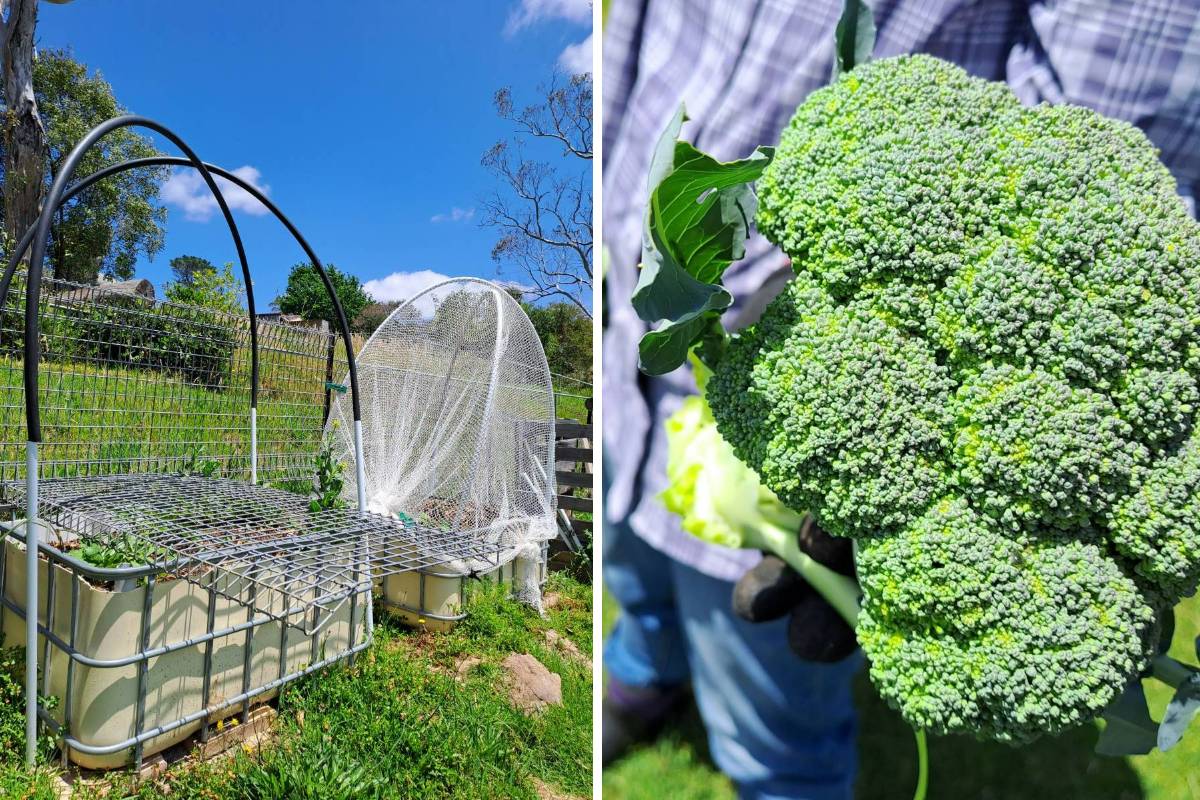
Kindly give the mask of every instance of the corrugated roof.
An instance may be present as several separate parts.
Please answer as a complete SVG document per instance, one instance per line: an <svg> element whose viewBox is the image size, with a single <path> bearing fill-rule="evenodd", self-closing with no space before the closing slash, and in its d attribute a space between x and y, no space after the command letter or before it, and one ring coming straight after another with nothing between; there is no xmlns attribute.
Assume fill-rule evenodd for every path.
<svg viewBox="0 0 1200 800"><path fill-rule="evenodd" d="M101 292L130 297L138 297L149 300L157 298L153 284L145 278L111 282L102 282L92 287L82 287L62 293L63 297L71 299L87 299L94 296L93 292Z"/></svg>

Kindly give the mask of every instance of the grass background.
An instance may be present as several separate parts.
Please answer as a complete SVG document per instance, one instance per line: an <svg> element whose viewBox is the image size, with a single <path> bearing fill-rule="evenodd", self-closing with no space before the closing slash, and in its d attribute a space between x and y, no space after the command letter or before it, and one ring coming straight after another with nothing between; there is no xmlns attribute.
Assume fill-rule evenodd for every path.
<svg viewBox="0 0 1200 800"><path fill-rule="evenodd" d="M1097 727L1088 725L1056 738L1047 737L1021 748L960 737L929 737L930 771L929 800L1080 800L1200 800L1200 725L1194 725L1179 745L1166 753L1156 751L1143 757L1107 758L1093 754ZM604 800L646 800L668 796L685 800L733 800L736 794L730 781L719 772L709 759L702 726L692 708L656 742L636 751L603 773ZM888 800L911 797L916 780L915 745L911 731L898 715L880 700L864 672L856 679L856 699L860 714L859 754L861 766L856 795L859 800ZM1179 605L1172 655L1194 664L1196 636L1200 636L1200 598L1194 597ZM1145 683L1153 717L1159 719L1172 691L1151 679ZM610 630L621 610L608 598L604 604L604 631Z"/></svg>
<svg viewBox="0 0 1200 800"><path fill-rule="evenodd" d="M585 404L592 394L590 388L582 389L577 386L573 386L563 391L556 391L555 397L556 411L557 418L575 420L581 422L587 422L588 412Z"/></svg>

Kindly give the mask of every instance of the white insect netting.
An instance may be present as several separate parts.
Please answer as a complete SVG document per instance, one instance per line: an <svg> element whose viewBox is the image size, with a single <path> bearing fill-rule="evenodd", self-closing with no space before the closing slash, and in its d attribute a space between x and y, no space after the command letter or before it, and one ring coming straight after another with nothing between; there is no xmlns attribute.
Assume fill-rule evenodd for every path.
<svg viewBox="0 0 1200 800"><path fill-rule="evenodd" d="M498 285L479 279L461 278L439 283L400 305L359 350L358 361L367 509L457 533L499 547L497 560L454 563L446 568L463 572L482 572L519 557L532 564L540 557L541 544L555 536L554 430L555 406L549 368L537 332L519 304ZM334 438L334 454L345 465L345 498L353 504L356 498L352 404L348 393L336 396L326 429Z"/></svg>

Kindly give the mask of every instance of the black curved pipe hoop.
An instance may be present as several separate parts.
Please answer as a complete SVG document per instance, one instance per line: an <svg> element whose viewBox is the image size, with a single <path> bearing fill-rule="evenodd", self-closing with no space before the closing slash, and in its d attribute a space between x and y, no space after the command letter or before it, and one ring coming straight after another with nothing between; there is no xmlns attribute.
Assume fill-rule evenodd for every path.
<svg viewBox="0 0 1200 800"><path fill-rule="evenodd" d="M251 320L252 370L251 408L256 407L258 377L256 316L249 272L241 239L227 204L212 176L193 150L179 137L163 125L144 117L127 115L109 120L93 128L71 151L53 182L38 219L34 235L28 273L25 316L24 369L25 399L29 441L38 443L42 441L38 389L38 368L40 357L40 334L38 312L44 259L53 215L62 203L69 183L85 154L110 132L125 127L142 127L157 132L175 144L199 171L213 194L233 234L247 289L247 305Z"/></svg>
<svg viewBox="0 0 1200 800"><path fill-rule="evenodd" d="M54 210L56 210L79 194L102 179L138 166L159 165L165 163L163 156L158 158L136 159L109 166L96 172L67 188ZM13 249L4 273L0 280L0 307L6 304L11 283L19 263L29 249L38 228L36 221L24 234ZM249 271L243 250L239 246L239 259L247 289L248 308L253 308L253 290L248 278ZM256 366L257 352L252 352L252 406L256 406L257 392L257 371ZM240 232L231 216L227 216L226 221L235 243L240 245ZM174 157L170 161L187 166L195 166L189 159ZM252 338L257 336L255 317L250 316ZM226 172L206 164L210 172ZM224 198L217 189L216 196Z"/></svg>
<svg viewBox="0 0 1200 800"><path fill-rule="evenodd" d="M353 343L347 317L325 268L307 241L287 216L265 195L255 186L234 173L204 161L204 167L211 173L229 181L253 196L282 223L305 253L317 271L333 304L339 327L347 352L353 419L361 420L356 363L353 352ZM141 167L160 166L176 166L195 167L194 163L183 157L157 156L131 160L108 166L82 179L67 189L60 201L60 206L96 183L110 176ZM0 279L0 306L5 303L16 268L32 241L36 227L27 230L13 251L4 274ZM230 221L232 235L238 237L236 226Z"/></svg>
<svg viewBox="0 0 1200 800"><path fill-rule="evenodd" d="M354 421L361 419L356 362L347 318L327 272L311 247L287 216L255 186L225 169L200 161L194 152L177 136L160 124L142 117L127 116L109 120L91 131L73 150L54 182L37 224L28 230L14 250L0 283L0 302L5 302L17 264L30 245L34 245L26 302L26 343L25 374L27 419L29 423L30 441L41 442L40 419L38 414L37 393L38 330L36 313L45 248L49 233L49 220L58 207L100 180L135 168L153 166L191 166L199 171L217 201L235 242L246 288L251 337L252 365L251 408L257 406L258 372L257 321L254 305L252 283L241 237L227 204L211 175L219 175L253 196L281 222L301 247L318 273L335 309L340 333L346 347ZM118 128L137 125L163 134L186 154L187 158L163 156L131 160L104 168L69 187L64 186L72 175L84 153L106 134Z"/></svg>
<svg viewBox="0 0 1200 800"><path fill-rule="evenodd" d="M356 363L353 352L353 341L346 315L326 270L319 258L293 223L274 203L255 186L236 174L218 166L204 162L204 166L209 172L238 186L264 205L286 228L314 266L333 304L341 336L349 354L348 364L352 395L353 419L361 420ZM106 167L86 177L67 189L60 202L60 206L96 183L110 176L141 167L160 166L175 166L196 167L189 159L167 156L158 156L131 160ZM14 250L4 274L0 279L0 306L5 302L16 267L31 243L36 226L28 229ZM231 233L237 236L236 227L231 221Z"/></svg>

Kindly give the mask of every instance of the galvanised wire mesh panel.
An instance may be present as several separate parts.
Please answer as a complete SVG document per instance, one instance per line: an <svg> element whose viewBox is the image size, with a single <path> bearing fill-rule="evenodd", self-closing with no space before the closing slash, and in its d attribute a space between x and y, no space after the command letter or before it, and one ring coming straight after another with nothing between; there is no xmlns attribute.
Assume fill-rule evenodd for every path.
<svg viewBox="0 0 1200 800"><path fill-rule="evenodd" d="M259 347L259 387L257 421L259 480L267 483L311 486L314 466L313 459L322 443L323 428L334 395L347 392L346 384L333 384L331 380L347 371L346 349L341 337L325 330L259 321L258 325Z"/></svg>
<svg viewBox="0 0 1200 800"><path fill-rule="evenodd" d="M313 511L293 493L224 478L139 473L120 475L48 479L39 484L39 503L43 520L54 528L95 540L112 542L123 539L129 549L141 549L150 560L163 563L171 574L194 581L264 614L298 618L302 627L307 621L306 612L318 605L329 610L345 599L371 588L373 572L389 574L431 567L450 559L486 558L490 553L486 544L448 532L375 514L343 509ZM12 485L13 499L23 501L22 484Z"/></svg>
<svg viewBox="0 0 1200 800"><path fill-rule="evenodd" d="M500 286L478 279L454 279L428 289L399 306L360 349L356 358L360 386L367 508L488 544L496 555L488 562L466 562L456 565L465 571L486 569L513 558L524 546L545 541L555 536L553 463L554 401L548 366L536 330L517 302ZM330 424L338 443L335 451L348 467L355 457L349 398L336 397ZM357 487L349 479L345 494L353 498Z"/></svg>

